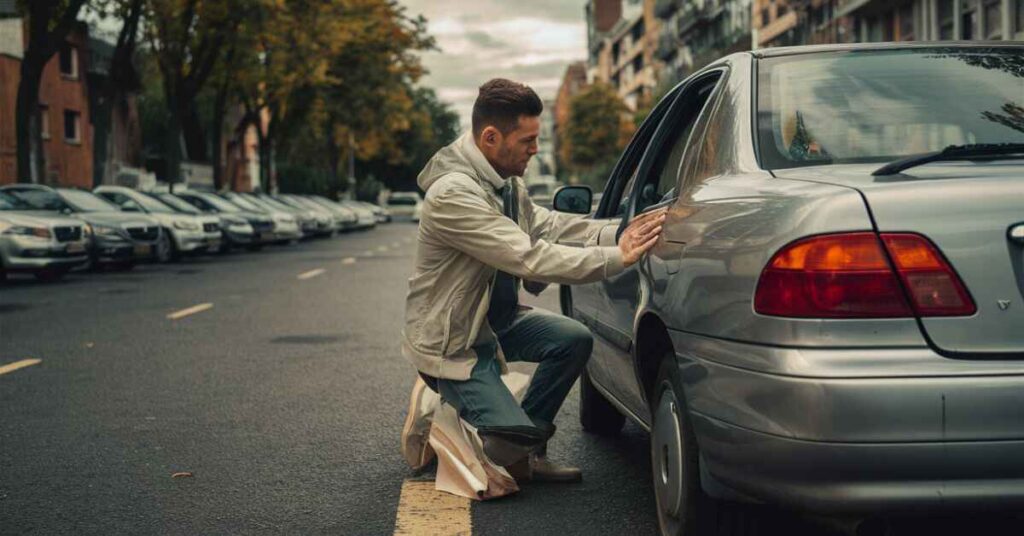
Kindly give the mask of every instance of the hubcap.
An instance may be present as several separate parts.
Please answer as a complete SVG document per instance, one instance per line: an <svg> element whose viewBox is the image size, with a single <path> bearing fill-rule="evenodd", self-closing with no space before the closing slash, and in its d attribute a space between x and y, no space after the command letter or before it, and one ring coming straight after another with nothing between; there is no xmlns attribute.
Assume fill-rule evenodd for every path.
<svg viewBox="0 0 1024 536"><path fill-rule="evenodd" d="M663 393L655 413L654 428L651 435L652 463L655 476L655 488L659 509L668 517L677 518L681 510L683 490L682 471L683 466L681 433L678 416L678 404L673 390L669 387Z"/></svg>

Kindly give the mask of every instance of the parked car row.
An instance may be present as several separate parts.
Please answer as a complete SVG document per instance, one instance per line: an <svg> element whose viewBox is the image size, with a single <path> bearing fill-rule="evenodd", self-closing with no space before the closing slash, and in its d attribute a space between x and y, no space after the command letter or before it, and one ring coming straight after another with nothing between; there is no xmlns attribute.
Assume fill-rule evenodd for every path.
<svg viewBox="0 0 1024 536"><path fill-rule="evenodd" d="M268 244L285 244L311 237L326 237L350 230L368 229L391 219L389 211L372 203L346 200L336 201L315 195L247 193L189 190L144 192L121 186L103 185L91 191L31 184L17 184L0 187L0 279L10 272L30 273L42 280L56 280L71 270L110 268L128 270L141 262L170 262L189 254L223 253L233 249L257 250Z"/></svg>

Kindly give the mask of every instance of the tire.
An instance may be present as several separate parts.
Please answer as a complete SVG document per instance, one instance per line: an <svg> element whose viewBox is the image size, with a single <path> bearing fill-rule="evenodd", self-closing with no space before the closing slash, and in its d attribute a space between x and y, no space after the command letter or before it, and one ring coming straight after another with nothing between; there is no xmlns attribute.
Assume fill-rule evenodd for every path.
<svg viewBox="0 0 1024 536"><path fill-rule="evenodd" d="M160 263L165 263L177 260L179 255L176 246L167 229L163 229L161 236L156 245L156 260Z"/></svg>
<svg viewBox="0 0 1024 536"><path fill-rule="evenodd" d="M580 422L583 429L588 432L596 434L609 436L619 434L625 422L625 416L605 398L603 394L594 386L586 368L580 377Z"/></svg>
<svg viewBox="0 0 1024 536"><path fill-rule="evenodd" d="M703 495L699 478L699 452L694 434L690 425L681 387L672 370L676 365L674 357L670 355L663 358L654 387L651 413L652 421L650 442L651 450L652 482L655 490L656 508L660 530L662 536L688 536L716 534L706 528L705 517L716 517L713 501Z"/></svg>

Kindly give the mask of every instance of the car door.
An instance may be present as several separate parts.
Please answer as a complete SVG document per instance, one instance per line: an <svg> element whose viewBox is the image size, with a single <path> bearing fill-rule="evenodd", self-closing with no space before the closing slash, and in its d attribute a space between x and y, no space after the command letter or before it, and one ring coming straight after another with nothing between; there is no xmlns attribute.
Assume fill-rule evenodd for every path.
<svg viewBox="0 0 1024 536"><path fill-rule="evenodd" d="M607 327L601 318L606 316L607 290L602 282L572 286L572 302L573 316L589 326L595 335L595 344L588 370L591 379L611 393L623 403L632 396L626 394L635 382L625 376L633 376L631 364L620 359L615 347L629 344ZM605 223L598 235L598 243L602 245L614 245L617 241L617 236L630 205L627 190L637 172L645 150L656 132L659 121L664 117L681 90L677 87L655 107L634 136L613 170L594 216L597 221ZM622 277L637 279L635 271L628 270Z"/></svg>
<svg viewBox="0 0 1024 536"><path fill-rule="evenodd" d="M723 77L723 70L714 70L689 80L671 99L664 100L668 106L651 136L635 169L622 191L615 225L602 230L598 245L609 246L615 245L622 230L635 215L672 203L676 200L681 167L686 153L692 145L691 134L703 110ZM635 319L640 300L640 271L647 260L643 259L622 273L597 283L599 311L594 330L606 344L595 350L595 357L605 369L614 374L609 380L620 401L638 415L646 415L647 407L637 376L632 354Z"/></svg>

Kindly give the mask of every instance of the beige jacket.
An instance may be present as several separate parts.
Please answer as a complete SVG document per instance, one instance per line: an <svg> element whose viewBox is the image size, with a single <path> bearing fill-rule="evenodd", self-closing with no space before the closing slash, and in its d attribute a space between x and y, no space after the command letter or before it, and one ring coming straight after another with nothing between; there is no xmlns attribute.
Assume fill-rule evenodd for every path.
<svg viewBox="0 0 1024 536"><path fill-rule="evenodd" d="M458 380L468 379L477 358L473 345L496 339L486 320L492 284L497 268L529 282L575 284L597 281L624 271L622 255L618 247L572 247L555 244L559 239L594 244L601 225L583 217L557 213L534 205L526 194L520 179L513 177L519 196L519 225L504 215L499 190L506 184L482 154L469 133L441 150L430 160L418 178L418 184L426 193L420 220L414 274L409 280L402 353L422 372L435 377ZM499 348L499 362L505 371L504 357Z"/></svg>

